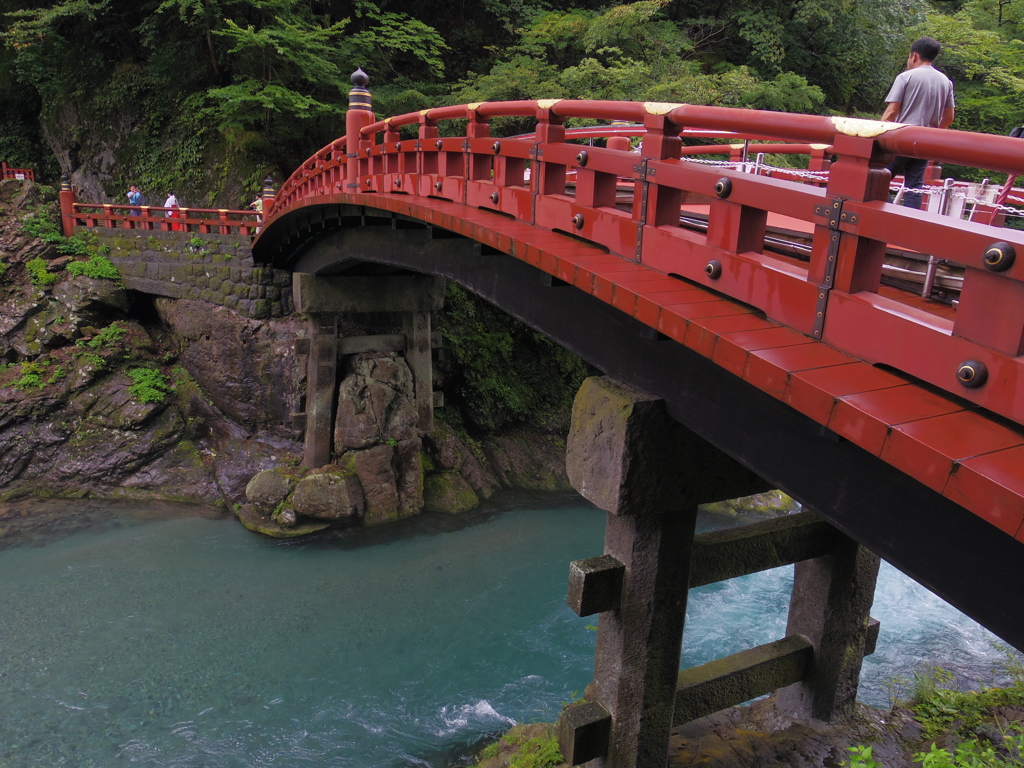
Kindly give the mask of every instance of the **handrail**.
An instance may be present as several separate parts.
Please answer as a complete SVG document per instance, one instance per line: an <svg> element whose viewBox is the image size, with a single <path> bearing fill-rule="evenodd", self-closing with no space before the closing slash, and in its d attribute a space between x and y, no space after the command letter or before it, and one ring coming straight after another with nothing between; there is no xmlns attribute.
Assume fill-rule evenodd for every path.
<svg viewBox="0 0 1024 768"><path fill-rule="evenodd" d="M6 180L8 179L26 181L34 181L35 177L34 170L26 168L10 168L4 160L0 164L0 179Z"/></svg>
<svg viewBox="0 0 1024 768"><path fill-rule="evenodd" d="M72 227L133 229L148 231L178 231L202 234L235 234L251 236L259 229L261 223L259 214L244 210L149 206L137 206L118 204L99 204L74 202L71 213L67 215Z"/></svg>
<svg viewBox="0 0 1024 768"><path fill-rule="evenodd" d="M660 274L677 276L758 308L770 318L865 361L887 365L1020 423L1024 423L1024 402L1010 383L1024 379L1024 265L1013 256L1024 251L1024 232L902 208L887 202L889 175L883 168L891 152L1024 175L1019 139L854 119L702 106L599 101L533 100L438 107L377 121L369 112L342 137L316 152L292 174L277 193L265 227L307 203L348 200L369 206L373 199L410 195L499 212L540 228L572 234ZM880 291L881 262L888 246L962 265L966 271L957 312L933 312ZM809 154L823 171L835 157L828 174L778 172L773 178L693 161L691 153L729 152L735 160L739 146L682 147L687 132L748 142L747 151ZM809 263L764 250L767 221L782 216L789 226L803 227L812 243ZM491 137L489 121L497 116L534 117L535 132L512 137ZM640 152L630 151L628 140L613 148L569 143L589 133L595 136L643 136ZM683 201L706 208L706 233L679 226ZM635 125L565 129L567 117L630 122ZM439 136L439 121L467 120L462 136ZM402 126L416 126L416 138L402 137ZM985 370L988 384L969 372ZM751 141L768 142L761 148L749 146Z"/></svg>

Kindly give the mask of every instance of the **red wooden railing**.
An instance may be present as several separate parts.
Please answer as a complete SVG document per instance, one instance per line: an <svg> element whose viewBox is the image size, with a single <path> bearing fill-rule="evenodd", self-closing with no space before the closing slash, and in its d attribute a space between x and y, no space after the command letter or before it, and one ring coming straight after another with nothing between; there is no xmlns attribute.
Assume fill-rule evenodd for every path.
<svg viewBox="0 0 1024 768"><path fill-rule="evenodd" d="M238 234L252 236L260 226L260 217L252 211L196 208L167 208L155 206L101 205L75 202L70 212L64 214L66 227L107 228L133 229L149 231L179 231L203 234Z"/></svg>
<svg viewBox="0 0 1024 768"><path fill-rule="evenodd" d="M8 166L6 162L0 160L0 179L11 179L33 181L35 180L34 172L32 169L14 168Z"/></svg>
<svg viewBox="0 0 1024 768"><path fill-rule="evenodd" d="M1019 423L1024 423L1024 401L1015 386L1024 376L1024 264L1013 262L1011 253L1024 250L1024 232L930 214L888 204L887 153L900 153L1013 174L1024 174L1020 142L1012 138L850 119L698 106L564 100L485 103L435 108L374 122L370 112L362 112L363 124L313 155L280 187L267 222L324 195L421 196L499 212L548 230L567 232L662 274L677 275L758 308L770 318L865 361L886 364ZM798 178L782 179L693 163L685 158L680 132L686 129L827 147L835 155L825 188ZM932 312L879 290L882 262L887 246L930 254L966 268L957 312ZM643 124L642 152L567 143L566 118L625 120ZM765 252L763 245L769 213L804 223L813 240L810 260L806 264ZM537 119L535 134L513 138L491 138L489 120L499 116L527 116ZM680 227L681 200L696 195L706 200L708 219L706 234ZM439 121L467 120L463 136L439 136ZM616 207L616 191L625 183L633 188L631 211ZM400 128L416 127L416 137L403 137Z"/></svg>

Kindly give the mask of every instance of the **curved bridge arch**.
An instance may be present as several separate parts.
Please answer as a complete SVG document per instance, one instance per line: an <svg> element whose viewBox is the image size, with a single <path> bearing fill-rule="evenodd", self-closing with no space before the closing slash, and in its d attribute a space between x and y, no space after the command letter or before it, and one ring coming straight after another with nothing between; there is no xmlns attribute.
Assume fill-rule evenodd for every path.
<svg viewBox="0 0 1024 768"><path fill-rule="evenodd" d="M1017 647L1024 647L1024 572L1019 568L1021 497L1016 484L941 454L926 467L910 433L905 456L881 450L905 421L906 411L887 416L867 405L837 424L837 408L852 406L848 394L895 389L931 414L968 416L1008 431L1008 442L987 452L1015 451L1020 436L1014 352L1015 310L980 344L976 315L956 333L959 321L928 318L909 304L901 315L868 288L881 265L877 243L916 237L938 253L954 251L968 268L968 310L1019 290L1015 267L997 274L983 266L985 247L999 237L1024 248L1024 236L983 224L915 218L879 199L878 166L888 150L963 160L971 141L951 132L904 128L874 136L851 137L819 122L813 130L760 125L758 135L779 139L830 139L831 148L844 151L826 188L688 167L674 157L641 156L638 171L625 168L638 155L592 147L585 162L579 147L563 143L551 107L529 102L517 110L538 115L538 132L517 150L484 135L483 108L446 108L418 116L420 140L403 140L392 122L364 126L362 153L346 153L340 140L311 158L281 191L253 249L257 258L294 271L320 275L410 271L447 276L556 340L605 372L665 400L669 412L679 422L793 496ZM918 383L920 372L935 371L934 361L909 360L902 377L860 361L873 361L856 337L865 326L881 337L896 327L910 336L903 344L880 340L891 351L948 338L945 368L971 351L987 363L1000 385L979 394L943 378L944 395ZM773 258L755 241L764 235L763 212L794 214L812 223L814 254L803 268ZM833 235L834 282L826 292L836 331L828 345L815 341L816 268L828 262ZM674 221L687 188L712 200L707 233L695 238ZM669 144L682 123L665 118L646 115L648 149ZM430 123L449 113L470 119L465 139L433 139ZM600 204L622 179L630 179L635 191L631 215ZM666 270L651 242L683 250L679 270ZM995 148L983 157L990 168L1024 166ZM724 129L752 131L750 113L721 117ZM531 180L499 161L505 154L533 168ZM730 279L719 283L705 270L714 256ZM715 195L717 180L730 179L732 198ZM972 399L1004 414L1000 420L970 406ZM576 194L566 195L565 176L576 171ZM563 184L544 189L560 173Z"/></svg>

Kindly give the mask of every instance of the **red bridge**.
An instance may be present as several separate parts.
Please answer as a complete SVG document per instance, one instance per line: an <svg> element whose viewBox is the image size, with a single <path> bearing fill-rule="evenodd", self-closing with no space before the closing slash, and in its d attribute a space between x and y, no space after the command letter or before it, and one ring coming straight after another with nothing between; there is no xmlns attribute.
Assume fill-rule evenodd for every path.
<svg viewBox="0 0 1024 768"><path fill-rule="evenodd" d="M568 347L611 376L663 400L670 416L726 455L798 499L856 541L905 571L1016 646L1024 649L1024 357L1024 258L1023 231L1000 227L1005 199L973 189L973 210L954 216L891 205L888 163L894 153L1014 175L1024 173L1024 146L1016 139L871 121L674 104L555 100L486 103L434 108L377 121L364 82L355 79L344 135L309 158L265 204L263 229L254 242L255 258L300 273L343 276L424 273L453 278ZM805 169L772 169L753 159L759 153L797 152L811 158ZM533 132L512 137L492 137L491 121L500 118L535 121ZM900 260L924 264L925 296L901 277ZM733 164L697 162L711 149L732 155ZM695 148L688 138L724 138L732 144ZM570 118L602 126L567 129ZM631 150L630 136L640 136L639 152ZM935 180L936 195L951 193Z"/></svg>

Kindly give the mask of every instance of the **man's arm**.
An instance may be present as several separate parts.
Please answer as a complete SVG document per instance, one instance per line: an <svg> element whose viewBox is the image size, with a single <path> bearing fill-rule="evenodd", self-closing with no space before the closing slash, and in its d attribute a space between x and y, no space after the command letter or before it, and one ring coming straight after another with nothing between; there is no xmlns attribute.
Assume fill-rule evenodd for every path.
<svg viewBox="0 0 1024 768"><path fill-rule="evenodd" d="M953 122L955 115L955 107L946 107L943 112L940 122L939 127L945 129Z"/></svg>
<svg viewBox="0 0 1024 768"><path fill-rule="evenodd" d="M894 122L899 113L901 106L901 102L888 102L880 120L884 122Z"/></svg>

